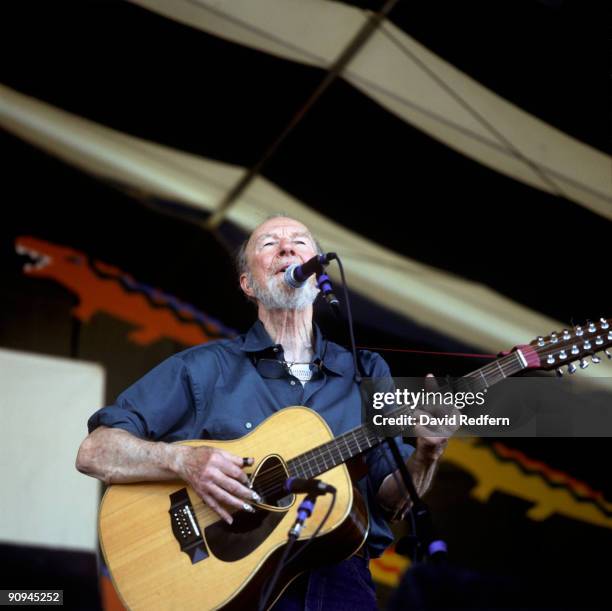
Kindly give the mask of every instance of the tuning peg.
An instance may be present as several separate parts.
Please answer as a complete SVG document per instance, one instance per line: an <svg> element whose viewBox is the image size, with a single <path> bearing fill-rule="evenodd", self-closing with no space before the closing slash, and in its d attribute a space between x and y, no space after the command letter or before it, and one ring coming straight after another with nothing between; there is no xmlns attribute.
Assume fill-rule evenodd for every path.
<svg viewBox="0 0 612 611"><path fill-rule="evenodd" d="M590 350L592 346L591 347L591 342L588 340L587 339L584 343L584 349L586 350Z"/></svg>
<svg viewBox="0 0 612 611"><path fill-rule="evenodd" d="M597 336L595 342L596 345L602 345L604 342L603 338L601 336Z"/></svg>
<svg viewBox="0 0 612 611"><path fill-rule="evenodd" d="M573 374L576 372L577 368L575 364L574 363L570 363L568 366L568 372L569 374Z"/></svg>
<svg viewBox="0 0 612 611"><path fill-rule="evenodd" d="M567 358L567 354L565 350L561 350L559 354L559 358L562 360L568 359Z"/></svg>
<svg viewBox="0 0 612 611"><path fill-rule="evenodd" d="M565 341L569 340L571 337L571 336L570 332L566 329L564 329L563 332L562 339Z"/></svg>
<svg viewBox="0 0 612 611"><path fill-rule="evenodd" d="M544 346L545 344L544 338L542 336L538 336L537 339L538 346Z"/></svg>
<svg viewBox="0 0 612 611"><path fill-rule="evenodd" d="M584 358L580 360L580 367L581 369L585 369L589 366L589 362Z"/></svg>
<svg viewBox="0 0 612 611"><path fill-rule="evenodd" d="M588 326L588 330L591 334L592 333L596 332L596 327L594 323L590 322Z"/></svg>
<svg viewBox="0 0 612 611"><path fill-rule="evenodd" d="M556 371L557 376L559 377L563 377L564 373L562 369L561 368L557 368Z"/></svg>
<svg viewBox="0 0 612 611"><path fill-rule="evenodd" d="M553 355L552 354L547 357L547 364L553 364L555 361L555 359Z"/></svg>
<svg viewBox="0 0 612 611"><path fill-rule="evenodd" d="M612 331L609 331L607 337L608 340L612 340Z"/></svg>
<svg viewBox="0 0 612 611"><path fill-rule="evenodd" d="M605 350L604 351L604 352L608 359L612 359L612 355L607 349Z"/></svg>
<svg viewBox="0 0 612 611"><path fill-rule="evenodd" d="M605 318L601 317L600 319L601 325L601 329L604 330L608 329L609 328L609 324Z"/></svg>
<svg viewBox="0 0 612 611"><path fill-rule="evenodd" d="M601 358L599 357L600 356L594 355L592 357L592 362L595 364L599 364L601 362Z"/></svg>
<svg viewBox="0 0 612 611"><path fill-rule="evenodd" d="M571 349L571 353L572 355L576 355L579 354L579 349L577 345L573 345Z"/></svg>
<svg viewBox="0 0 612 611"><path fill-rule="evenodd" d="M582 336L584 332L581 326L577 326L575 329L576 336L580 337L581 336Z"/></svg>
<svg viewBox="0 0 612 611"><path fill-rule="evenodd" d="M550 336L551 337L551 341L552 343L556 343L558 342L558 338L556 332L552 332Z"/></svg>

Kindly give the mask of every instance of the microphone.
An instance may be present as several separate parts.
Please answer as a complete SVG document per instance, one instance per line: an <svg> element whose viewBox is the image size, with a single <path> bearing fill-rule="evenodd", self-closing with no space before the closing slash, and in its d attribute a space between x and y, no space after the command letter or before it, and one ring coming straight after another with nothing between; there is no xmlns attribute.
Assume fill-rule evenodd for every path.
<svg viewBox="0 0 612 611"><path fill-rule="evenodd" d="M289 477L284 484L284 488L287 492L296 493L305 493L317 495L322 495L328 493L336 493L336 488L317 479L306 479L294 477Z"/></svg>
<svg viewBox="0 0 612 611"><path fill-rule="evenodd" d="M284 272L284 281L291 287L296 289L302 287L310 276L315 273L322 273L323 267L336 257L335 253L330 253L326 254L319 254L313 257L309 260L301 265L295 264L290 265Z"/></svg>

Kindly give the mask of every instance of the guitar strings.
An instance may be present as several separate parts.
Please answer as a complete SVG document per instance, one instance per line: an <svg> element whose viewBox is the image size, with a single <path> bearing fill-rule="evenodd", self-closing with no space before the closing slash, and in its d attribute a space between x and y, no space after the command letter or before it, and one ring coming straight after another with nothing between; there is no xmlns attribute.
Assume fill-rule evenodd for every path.
<svg viewBox="0 0 612 611"><path fill-rule="evenodd" d="M348 460L343 454L342 443L346 446L351 457L380 443L380 439L376 437L372 444L367 432L361 426L306 452L287 462L290 472L311 477L323 473ZM459 379L458 384L462 379L476 381L481 375L487 388L498 381L525 369L517 353L512 352L474 371ZM254 488L263 496L282 492L287 473L283 465L275 465L274 467L262 470L257 475ZM562 340L554 343L550 342L544 346L530 346L541 359L577 344L596 337L597 331L582 339ZM586 352L581 349L582 354L559 364L568 364L596 351ZM328 452L331 459L331 467L327 463L324 452ZM434 392L442 392L450 386L445 384ZM401 408L392 412L400 414L406 412L406 408ZM601 345L597 351L605 349L606 345ZM362 448L362 443L367 444L369 448ZM334 450L338 455L338 461L334 454ZM358 440L357 435L361 435L362 439Z"/></svg>
<svg viewBox="0 0 612 611"><path fill-rule="evenodd" d="M347 441L347 434L361 432L359 427L308 452L293 459L294 466L303 470L307 467L312 471L313 464L315 474L322 473L337 466L336 458L333 453L335 451L339 454L340 462L345 460L342 454L341 443L347 445L351 454L355 450L362 451L361 443L357 440ZM506 379L513 374L526 369L522 364L518 355L513 352L475 371L468 374L458 381L458 385L463 379L476 380L482 375L485 380L485 386L487 387L502 379ZM537 352L539 358L545 357L573 345L571 341L563 340L555 343L550 343L543 347L530 346ZM586 354L583 349L581 354L561 364L566 364L577 360ZM324 452L328 452L332 460L332 467L328 467ZM373 446L365 433L365 440L368 444L368 448ZM404 413L405 409L400 409L393 413L399 414ZM437 390L441 392L450 386L446 385ZM605 349L606 345L601 345L600 350ZM379 443L378 438L374 442ZM312 456L306 456L312 452ZM274 472L273 477L278 476Z"/></svg>
<svg viewBox="0 0 612 611"><path fill-rule="evenodd" d="M348 447L351 453L355 450L362 451L360 441L353 441L353 446L347 442L345 435L361 430L357 428L331 441L292 459L293 466L300 468L309 467L312 472L312 464L316 466L315 472L322 473L338 465L333 454L334 449L338 452L341 461L345 460L340 445L343 441ZM513 374L525 369L517 353L513 352L468 374L458 381L458 385L464 379L476 380L482 375L486 387L496 383L501 379L505 379ZM574 344L569 340L561 340L555 343L548 343L545 347L531 346L540 358L544 357L576 344L576 338L572 338ZM277 468L271 470L265 470L259 473L258 480L264 485L276 480L278 476ZM328 466L323 452L328 452L332 460L332 467ZM585 354L583 350L583 354L562 364L577 360ZM448 385L438 388L438 392L442 392ZM584 339L591 339L596 332ZM372 447L367 436L368 447ZM600 351L606 347L602 345ZM405 410L398 410L399 414ZM309 452L313 455L308 457Z"/></svg>
<svg viewBox="0 0 612 611"><path fill-rule="evenodd" d="M347 446L350 454L349 458L380 443L380 439L375 438L373 444L367 434L360 426L322 445L292 459L289 463L292 471L299 469L306 475L314 476L325 472L345 461L341 447L342 443ZM282 491L283 481L286 477L285 471L282 465L275 465L274 467L261 471L257 475L255 489L264 495ZM509 372L513 366L521 365L516 355L508 355L501 360L509 360L501 364L505 374ZM324 452L328 452L331 459L331 467L327 463ZM497 372L498 367L489 365L491 372ZM400 409L396 413L400 414L408 410ZM334 455L334 449L338 455L339 462ZM362 443L367 444L368 448L362 448ZM361 433L362 441L356 438ZM307 467L311 473L305 472Z"/></svg>

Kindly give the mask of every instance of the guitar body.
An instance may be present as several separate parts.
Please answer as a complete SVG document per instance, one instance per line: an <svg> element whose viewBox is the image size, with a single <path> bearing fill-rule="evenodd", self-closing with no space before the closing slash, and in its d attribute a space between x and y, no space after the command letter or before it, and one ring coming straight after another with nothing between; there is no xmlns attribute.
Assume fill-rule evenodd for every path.
<svg viewBox="0 0 612 611"><path fill-rule="evenodd" d="M177 609L232 609L257 607L261 590L274 571L289 531L295 520L297 508L304 495L288 495L274 505L257 505L257 513L237 512L232 525L225 524L184 481L112 485L102 499L99 520L101 546L115 586L126 606L132 610ZM201 440L181 442L192 446L204 445L226 450L240 456L253 456L256 464L247 470L253 481L265 481L271 465L275 467L333 439L330 429L320 416L308 408L292 407L280 410L247 435L232 441ZM364 501L353 487L346 465L341 464L325 472L325 482L337 488L336 503L323 529L307 548L282 574L276 590L268 601L270 606L297 575L323 563L338 562L352 555L364 544L368 530L368 519ZM332 495L318 496L312 516L308 519L293 550L297 551L306 544L331 504Z"/></svg>

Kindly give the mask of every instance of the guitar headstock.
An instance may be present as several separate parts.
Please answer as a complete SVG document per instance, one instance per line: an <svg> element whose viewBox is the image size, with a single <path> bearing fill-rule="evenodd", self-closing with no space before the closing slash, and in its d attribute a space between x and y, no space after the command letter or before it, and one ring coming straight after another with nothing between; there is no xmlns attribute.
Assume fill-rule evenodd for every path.
<svg viewBox="0 0 612 611"><path fill-rule="evenodd" d="M539 365L533 368L548 370L556 369L559 376L563 375L562 366L568 365L567 371L571 374L575 372L577 368L574 362L580 361L579 365L583 370L590 364L586 357L591 357L591 363L598 364L601 360L597 353L603 351L608 358L612 358L612 354L607 350L612 344L612 319L602 318L596 322L589 322L583 326L578 326L555 333L545 337L539 337L532 341L529 345L539 358Z"/></svg>

